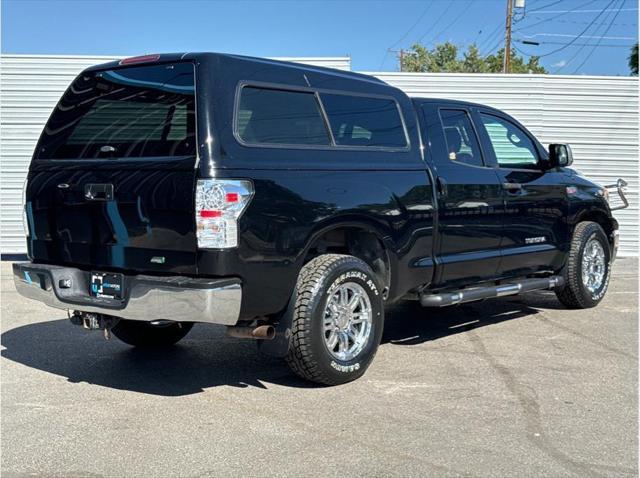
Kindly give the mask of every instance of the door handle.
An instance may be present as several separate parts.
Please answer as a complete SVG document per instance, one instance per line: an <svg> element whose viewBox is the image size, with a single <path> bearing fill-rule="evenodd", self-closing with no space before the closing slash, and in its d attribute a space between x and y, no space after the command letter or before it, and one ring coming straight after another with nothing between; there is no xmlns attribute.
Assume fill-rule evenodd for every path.
<svg viewBox="0 0 640 478"><path fill-rule="evenodd" d="M113 200L113 184L86 184L84 190L84 195L87 200L98 201L109 201Z"/></svg>
<svg viewBox="0 0 640 478"><path fill-rule="evenodd" d="M506 182L502 184L503 189L504 189L511 192L516 192L522 190L522 184L513 182Z"/></svg>
<svg viewBox="0 0 640 478"><path fill-rule="evenodd" d="M442 196L446 196L447 194L447 184L446 180L439 176L436 181L438 193Z"/></svg>

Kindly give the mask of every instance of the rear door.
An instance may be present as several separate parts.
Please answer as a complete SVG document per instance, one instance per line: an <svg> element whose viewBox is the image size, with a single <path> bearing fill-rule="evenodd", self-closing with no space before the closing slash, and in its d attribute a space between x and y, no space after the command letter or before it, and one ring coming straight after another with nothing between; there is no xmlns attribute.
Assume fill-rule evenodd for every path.
<svg viewBox="0 0 640 478"><path fill-rule="evenodd" d="M479 109L476 121L485 144L485 149L497 165L497 173L504 191L505 209L499 271L502 276L518 276L546 270L556 270L561 267L564 255L562 251L567 242L567 227L565 221L567 210L566 188L558 171L548 169L542 148L532 135L512 118L497 111Z"/></svg>
<svg viewBox="0 0 640 478"><path fill-rule="evenodd" d="M464 104L424 102L422 106L425 136L428 140L428 150L437 185L438 205L438 236L435 247L438 268L436 283L443 286L492 279L497 273L500 256L500 243L502 234L503 194L495 169L487 165L470 111Z"/></svg>
<svg viewBox="0 0 640 478"><path fill-rule="evenodd" d="M108 270L115 269L188 273L195 272L196 250L194 211L195 163L196 159L195 124L194 64L185 62L146 65L83 73L70 86L53 112L38 143L30 169L26 193L26 210L29 227L28 243L30 256L37 261L80 266Z"/></svg>

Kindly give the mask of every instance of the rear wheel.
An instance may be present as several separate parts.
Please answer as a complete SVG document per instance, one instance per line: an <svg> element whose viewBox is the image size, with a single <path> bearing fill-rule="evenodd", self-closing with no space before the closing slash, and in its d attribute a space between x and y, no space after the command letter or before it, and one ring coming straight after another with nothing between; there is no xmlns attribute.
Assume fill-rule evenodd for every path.
<svg viewBox="0 0 640 478"><path fill-rule="evenodd" d="M602 300L607 290L610 277L611 257L610 245L604 232L600 225L594 222L581 222L575 228L568 260L564 272L565 284L562 289L556 291L557 297L568 308L578 309L594 307Z"/></svg>
<svg viewBox="0 0 640 478"><path fill-rule="evenodd" d="M382 294L376 277L368 265L354 256L327 254L314 259L304 266L297 281L296 300L293 312L291 346L286 360L293 371L305 379L324 384L333 385L349 382L363 375L373 359L381 339L384 318Z"/></svg>
<svg viewBox="0 0 640 478"><path fill-rule="evenodd" d="M133 346L143 348L158 348L171 346L186 336L193 326L192 322L174 322L168 321L146 322L121 319L111 330L111 331L117 338L126 343Z"/></svg>

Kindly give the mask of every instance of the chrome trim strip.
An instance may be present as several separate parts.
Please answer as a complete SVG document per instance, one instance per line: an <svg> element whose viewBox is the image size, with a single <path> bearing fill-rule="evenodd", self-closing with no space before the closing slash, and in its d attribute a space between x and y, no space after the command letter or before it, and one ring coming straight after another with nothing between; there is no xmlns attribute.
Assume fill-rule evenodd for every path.
<svg viewBox="0 0 640 478"><path fill-rule="evenodd" d="M102 306L98 304L82 304L61 300L56 290L57 286L50 271L55 270L57 275L66 271L71 275L82 273L78 269L55 266L33 265L28 262L13 264L14 283L18 293L27 298L39 301L50 307L67 310L77 310L115 316L126 319L149 322L163 320L198 322L235 326L239 318L242 296L242 286L238 283L211 288L202 288L179 286L177 277L167 277L165 282L160 278L154 282L140 281L133 283L124 307L118 308Z"/></svg>

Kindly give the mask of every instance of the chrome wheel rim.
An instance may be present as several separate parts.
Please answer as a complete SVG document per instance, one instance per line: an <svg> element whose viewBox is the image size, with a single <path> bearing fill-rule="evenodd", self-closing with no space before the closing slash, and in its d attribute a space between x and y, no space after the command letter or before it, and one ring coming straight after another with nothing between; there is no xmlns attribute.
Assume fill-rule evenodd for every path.
<svg viewBox="0 0 640 478"><path fill-rule="evenodd" d="M606 269L606 262L604 248L598 239L592 238L587 243L584 249L582 259L582 283L589 292L594 293L602 286L604 280Z"/></svg>
<svg viewBox="0 0 640 478"><path fill-rule="evenodd" d="M354 282L347 282L336 288L328 299L323 316L323 327L325 344L330 354L335 358L342 361L348 361L354 359L363 349L367 343L372 327L372 312L371 303L367 294L362 286Z"/></svg>

